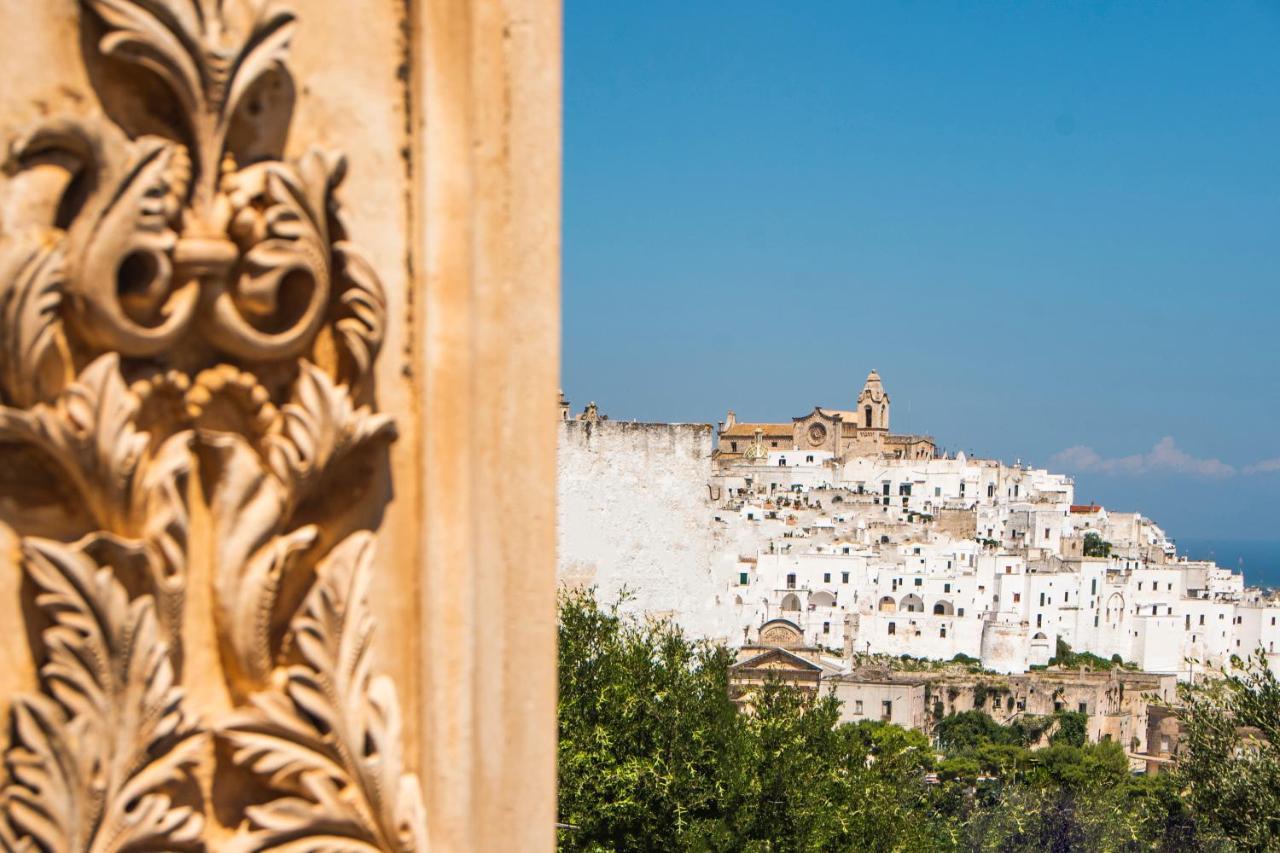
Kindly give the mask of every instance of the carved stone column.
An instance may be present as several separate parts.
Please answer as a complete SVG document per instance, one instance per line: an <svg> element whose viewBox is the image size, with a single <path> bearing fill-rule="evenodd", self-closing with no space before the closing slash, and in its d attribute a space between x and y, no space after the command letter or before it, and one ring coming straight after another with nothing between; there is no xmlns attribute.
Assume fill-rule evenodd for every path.
<svg viewBox="0 0 1280 853"><path fill-rule="evenodd" d="M0 749L0 850L548 850L554 841L554 468L558 338L560 18L557 0L0 0L0 320L0 627Z"/></svg>

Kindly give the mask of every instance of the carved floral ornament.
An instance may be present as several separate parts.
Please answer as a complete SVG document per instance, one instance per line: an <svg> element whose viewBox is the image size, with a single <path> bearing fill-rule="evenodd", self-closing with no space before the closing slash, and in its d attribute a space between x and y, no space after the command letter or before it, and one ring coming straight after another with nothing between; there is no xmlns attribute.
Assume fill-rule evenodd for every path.
<svg viewBox="0 0 1280 853"><path fill-rule="evenodd" d="M422 850L424 825L417 778L402 771L398 701L390 679L373 674L373 618L366 601L379 505L375 484L395 425L368 404L387 309L376 272L348 240L335 195L346 173L342 157L313 149L294 162L274 159L239 143L262 88L280 80L297 19L277 5L226 0L80 0L113 85L163 87L165 134L141 133L101 115L58 117L24 133L8 148L5 210L20 212L0 241L0 504L19 545L0 570L21 573L39 691L12 699L0 799L0 851L161 849ZM188 607L209 600L230 711L196 708L181 688ZM234 815L219 815L216 846L210 785L235 777Z"/></svg>

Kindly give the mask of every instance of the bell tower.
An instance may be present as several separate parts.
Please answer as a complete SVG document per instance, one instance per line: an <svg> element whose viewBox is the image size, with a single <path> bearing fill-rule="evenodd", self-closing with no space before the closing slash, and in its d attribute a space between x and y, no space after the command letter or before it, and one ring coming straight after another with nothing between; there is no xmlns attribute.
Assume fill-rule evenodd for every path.
<svg viewBox="0 0 1280 853"><path fill-rule="evenodd" d="M862 390L857 399L857 426L859 430L878 430L887 432L889 428L889 411L890 399L884 388L879 374L873 369L869 374Z"/></svg>

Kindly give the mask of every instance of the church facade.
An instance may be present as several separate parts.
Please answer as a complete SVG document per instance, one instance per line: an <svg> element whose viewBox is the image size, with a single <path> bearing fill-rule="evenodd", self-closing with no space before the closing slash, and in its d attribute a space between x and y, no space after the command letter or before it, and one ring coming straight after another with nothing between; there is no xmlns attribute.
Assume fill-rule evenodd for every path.
<svg viewBox="0 0 1280 853"><path fill-rule="evenodd" d="M936 444L930 436L894 434L890 432L890 398L878 373L872 369L852 409L815 407L807 414L793 418L790 423L753 423L737 421L735 413L730 411L718 431L719 441L717 458L723 461L760 461L768 458L770 453L789 451L840 461L858 457L881 457L895 459L930 459L936 455Z"/></svg>

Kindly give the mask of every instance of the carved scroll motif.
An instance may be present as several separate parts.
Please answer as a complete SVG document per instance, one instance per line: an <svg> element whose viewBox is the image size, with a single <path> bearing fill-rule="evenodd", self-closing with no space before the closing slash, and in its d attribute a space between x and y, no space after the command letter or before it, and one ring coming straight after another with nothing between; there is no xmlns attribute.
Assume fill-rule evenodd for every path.
<svg viewBox="0 0 1280 853"><path fill-rule="evenodd" d="M18 136L6 152L8 207L26 218L0 238L0 480L6 523L20 536L20 560L6 569L24 574L40 692L13 700L0 796L0 850L204 849L212 818L202 780L225 772L249 774L265 794L228 828L244 850L422 850L422 803L416 777L401 770L399 708L390 679L373 675L373 618L367 606L378 498L373 483L395 425L369 405L374 365L386 324L386 301L377 273L347 237L336 195L347 174L343 157L313 148L294 161L245 154L235 141L261 89L282 78L296 17L276 3L233 0L80 0L101 57L121 64L120 86L159 85L173 103L142 132L97 113L55 118ZM228 719L200 712L180 691L195 516L209 519L211 582L192 602L211 600L226 691L237 708Z"/></svg>

